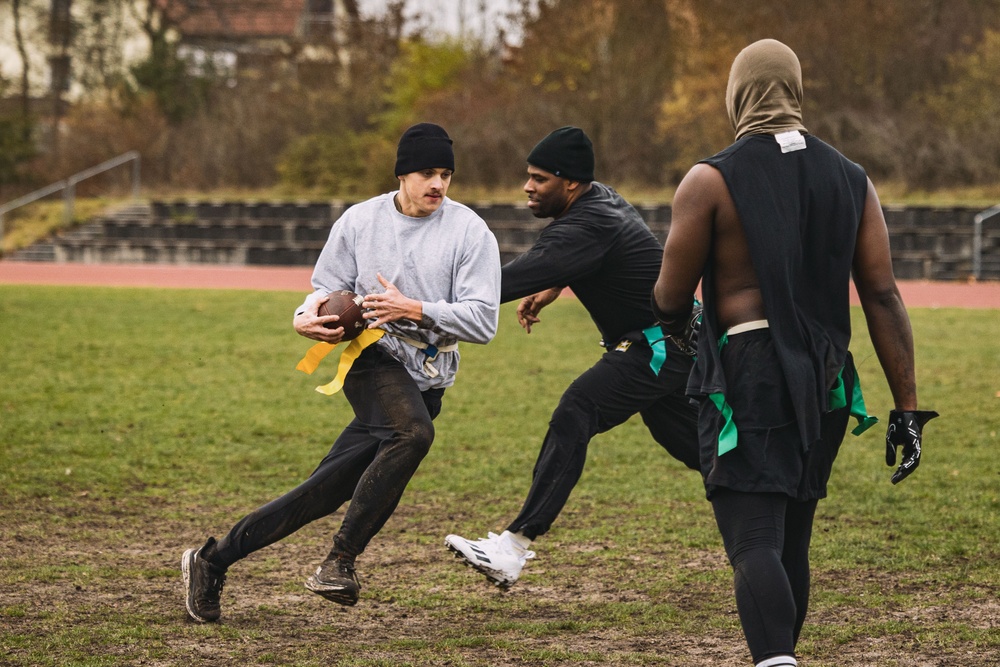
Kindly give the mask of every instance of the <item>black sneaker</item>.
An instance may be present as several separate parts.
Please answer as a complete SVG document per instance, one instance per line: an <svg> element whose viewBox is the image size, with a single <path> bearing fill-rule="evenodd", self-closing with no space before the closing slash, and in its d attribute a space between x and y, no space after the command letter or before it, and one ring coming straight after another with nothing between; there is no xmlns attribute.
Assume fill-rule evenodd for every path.
<svg viewBox="0 0 1000 667"><path fill-rule="evenodd" d="M358 601L360 589L360 583L356 573L354 562L344 558L337 558L324 561L317 569L315 573L306 580L305 587L330 601L347 606L352 606Z"/></svg>
<svg viewBox="0 0 1000 667"><path fill-rule="evenodd" d="M197 622L213 622L219 619L221 615L220 598L226 579L225 571L213 565L200 556L203 550L216 543L214 538L210 538L201 549L187 549L180 560L186 595L186 608L190 617Z"/></svg>

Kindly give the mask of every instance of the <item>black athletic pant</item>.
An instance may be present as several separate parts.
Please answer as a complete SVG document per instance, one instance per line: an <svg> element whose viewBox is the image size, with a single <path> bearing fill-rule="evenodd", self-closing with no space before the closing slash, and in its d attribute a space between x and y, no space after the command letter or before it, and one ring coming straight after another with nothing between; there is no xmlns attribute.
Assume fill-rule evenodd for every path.
<svg viewBox="0 0 1000 667"><path fill-rule="evenodd" d="M393 513L407 484L431 446L434 435L433 419L440 413L443 388L421 392L403 365L373 345L360 355L345 378L343 390L355 413L355 418L343 431L311 476L296 488L251 513L237 523L208 558L214 564L226 567L254 552L284 538L308 523L331 514L351 500L341 526L333 541L333 553L353 558L361 553Z"/></svg>
<svg viewBox="0 0 1000 667"><path fill-rule="evenodd" d="M793 655L807 611L810 585L809 552L813 520L818 500L796 501L781 493L751 493L720 489L713 493L711 500L726 552L734 571L735 596L742 627L755 663L777 655Z"/></svg>
<svg viewBox="0 0 1000 667"><path fill-rule="evenodd" d="M691 359L668 341L666 359L657 375L649 367L654 352L638 331L621 351L618 347L607 350L596 364L575 380L563 395L552 417L533 472L533 481L521 512L508 528L512 532L520 532L532 540L546 532L562 510L583 471L589 442L596 434L608 431L639 413L654 439L672 456L694 470L700 469L697 432L697 408L684 394L691 365Z"/></svg>

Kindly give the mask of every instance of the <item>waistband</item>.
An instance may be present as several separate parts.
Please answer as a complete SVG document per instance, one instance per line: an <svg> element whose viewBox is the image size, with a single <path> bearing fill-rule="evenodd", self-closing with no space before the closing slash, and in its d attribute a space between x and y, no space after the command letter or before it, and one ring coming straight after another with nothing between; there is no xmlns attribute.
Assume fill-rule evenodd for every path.
<svg viewBox="0 0 1000 667"><path fill-rule="evenodd" d="M769 327L769 323L766 319L750 321L733 326L726 331L726 335L730 336L756 330L767 328Z"/></svg>
<svg viewBox="0 0 1000 667"><path fill-rule="evenodd" d="M396 333L388 332L388 334L422 351L425 357L422 369L426 376L432 378L437 378L440 374L438 369L430 363L436 360L440 352L454 352L458 350L458 342L446 345L437 346Z"/></svg>

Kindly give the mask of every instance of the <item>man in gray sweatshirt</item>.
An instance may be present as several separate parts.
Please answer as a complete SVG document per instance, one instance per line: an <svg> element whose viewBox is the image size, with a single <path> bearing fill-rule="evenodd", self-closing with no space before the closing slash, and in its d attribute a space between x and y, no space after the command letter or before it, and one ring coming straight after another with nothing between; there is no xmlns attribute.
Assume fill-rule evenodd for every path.
<svg viewBox="0 0 1000 667"><path fill-rule="evenodd" d="M327 558L306 581L306 588L338 604L355 605L360 589L354 562L395 510L407 484L431 446L434 435L433 419L440 413L444 390L453 384L459 361L458 341L486 344L494 337L498 325L500 266L498 243L484 221L470 209L445 197L454 169L452 141L438 125L423 122L408 129L399 142L395 172L401 188L351 207L334 225L312 275L314 291L296 311L293 325L299 335L333 345L343 340L344 328L323 326L338 319L336 315L320 316L317 310L331 292L348 289L363 296L369 328L350 344L358 355L342 380L343 390L355 414L316 469L302 484L243 518L219 542L212 537L199 549L187 549L182 558L187 612L198 623L220 618L220 596L229 565L350 503Z"/></svg>

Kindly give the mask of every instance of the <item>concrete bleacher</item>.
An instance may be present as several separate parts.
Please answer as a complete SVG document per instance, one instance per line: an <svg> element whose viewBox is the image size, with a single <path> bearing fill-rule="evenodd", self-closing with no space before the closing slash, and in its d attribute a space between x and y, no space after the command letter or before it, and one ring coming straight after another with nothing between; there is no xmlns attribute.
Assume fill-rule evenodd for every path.
<svg viewBox="0 0 1000 667"><path fill-rule="evenodd" d="M318 257L334 222L351 204L343 202L298 202L200 201L175 200L133 205L97 218L66 233L10 255L11 259L42 261L100 263L151 262L156 263L266 265L313 265ZM973 220L980 208L946 207L889 207L885 208L896 275L899 279L966 280L973 272ZM471 205L490 227L500 243L502 261L508 261L529 248L547 221L534 218L526 206L510 204ZM1000 215L983 223L981 279L1000 280ZM661 241L665 239L671 221L669 204L636 206L643 218Z"/></svg>
<svg viewBox="0 0 1000 667"><path fill-rule="evenodd" d="M897 277L906 279L963 280L973 275L974 217L983 209L966 207L910 207L892 206L884 208L890 239L894 267ZM1000 280L1000 217L995 217L983 223L981 279Z"/></svg>

